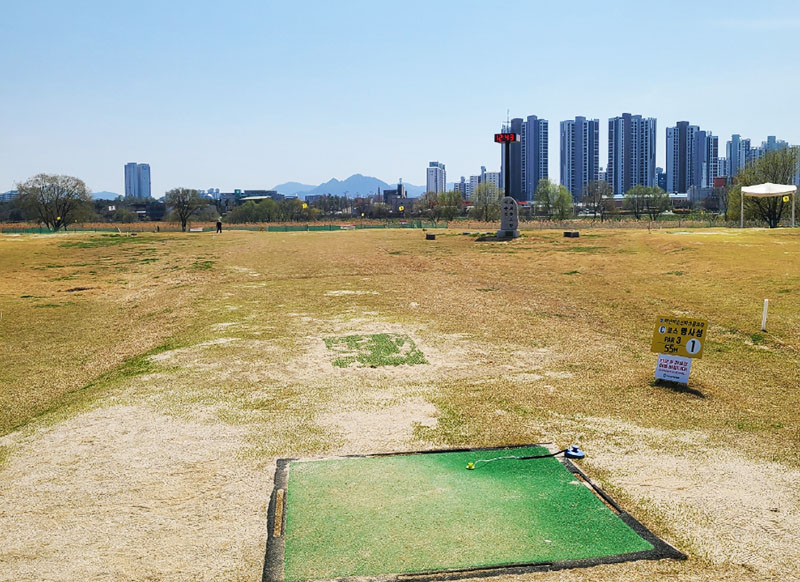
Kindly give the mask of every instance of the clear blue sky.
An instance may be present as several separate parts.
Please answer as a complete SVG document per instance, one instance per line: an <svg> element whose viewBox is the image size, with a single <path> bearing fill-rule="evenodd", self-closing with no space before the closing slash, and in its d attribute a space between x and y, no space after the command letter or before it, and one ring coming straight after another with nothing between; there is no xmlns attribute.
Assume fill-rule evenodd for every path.
<svg viewBox="0 0 800 582"><path fill-rule="evenodd" d="M478 172L480 165L499 170L499 149L490 140L510 108L512 117L535 114L550 120L550 177L558 179L558 122L579 115L601 119L601 165L605 165L607 118L628 111L658 118L658 165L664 165L664 127L686 119L727 139L737 132L759 144L769 134L800 144L800 119L797 114L800 83L800 4L792 1L729 1L618 2L349 0L329 1L75 1L0 0L0 192L41 171L81 176L93 190L123 191L123 165L130 160L151 163L154 196L172 187L258 188L292 180L313 184L358 172L423 185L428 160L445 162L449 180Z"/></svg>

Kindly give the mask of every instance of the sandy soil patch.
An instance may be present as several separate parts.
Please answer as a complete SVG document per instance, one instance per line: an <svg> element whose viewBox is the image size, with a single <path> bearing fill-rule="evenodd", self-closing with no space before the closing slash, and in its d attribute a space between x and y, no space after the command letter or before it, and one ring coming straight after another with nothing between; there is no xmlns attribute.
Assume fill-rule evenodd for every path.
<svg viewBox="0 0 800 582"><path fill-rule="evenodd" d="M406 451L414 448L413 430L416 423L431 427L436 425L436 407L420 396L405 399L401 402L381 408L369 408L351 409L323 415L319 420L320 424L336 432L344 438L344 443L336 452L340 454L364 454L368 453Z"/></svg>
<svg viewBox="0 0 800 582"><path fill-rule="evenodd" d="M19 444L0 474L0 529L4 537L0 550L0 580L18 581L133 580L258 580L265 536L264 515L272 474L254 469L236 458L242 430L221 425L195 424L160 415L139 407L115 407L87 412Z"/></svg>
<svg viewBox="0 0 800 582"><path fill-rule="evenodd" d="M587 465L607 471L613 487L656 511L675 533L692 544L694 553L716 565L741 566L762 576L793 576L797 574L800 555L800 492L796 486L800 481L800 472L775 463L747 459L735 450L708 446L709 435L702 431L675 431L645 428L611 419L589 418L579 424L586 429L600 431L602 439L589 438Z"/></svg>

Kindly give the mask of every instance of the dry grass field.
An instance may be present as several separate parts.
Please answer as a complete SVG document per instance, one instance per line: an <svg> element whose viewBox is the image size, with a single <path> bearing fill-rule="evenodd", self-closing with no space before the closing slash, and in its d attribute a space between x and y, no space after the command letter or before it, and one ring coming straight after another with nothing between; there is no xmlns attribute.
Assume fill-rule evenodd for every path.
<svg viewBox="0 0 800 582"><path fill-rule="evenodd" d="M594 230L578 239L565 239L556 231L529 231L512 242L483 242L450 228L428 242L420 231L390 230L295 233L228 232L217 234L143 233L134 237L104 234L0 235L0 581L134 580L259 580L266 536L266 508L276 458L540 442L577 443L588 452L582 466L627 509L659 535L689 555L687 562L640 562L512 578L533 581L770 580L800 577L800 230ZM695 363L688 391L654 384L655 355L648 351L653 320L660 313L708 318L711 327L703 358ZM385 365L377 353L398 346L401 365ZM760 332L762 299L770 298L769 332Z"/></svg>

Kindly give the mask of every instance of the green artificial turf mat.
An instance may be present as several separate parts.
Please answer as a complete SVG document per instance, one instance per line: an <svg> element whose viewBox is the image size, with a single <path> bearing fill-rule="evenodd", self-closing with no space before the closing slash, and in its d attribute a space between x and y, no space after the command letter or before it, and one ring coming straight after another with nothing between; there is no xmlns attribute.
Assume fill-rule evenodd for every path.
<svg viewBox="0 0 800 582"><path fill-rule="evenodd" d="M546 449L536 446L510 449L430 453L290 462L288 472L284 558L284 578L288 581L356 576L437 571L594 559L651 550L655 547L641 537L555 458L528 460L500 460L466 471L466 463L483 458L547 454Z"/></svg>

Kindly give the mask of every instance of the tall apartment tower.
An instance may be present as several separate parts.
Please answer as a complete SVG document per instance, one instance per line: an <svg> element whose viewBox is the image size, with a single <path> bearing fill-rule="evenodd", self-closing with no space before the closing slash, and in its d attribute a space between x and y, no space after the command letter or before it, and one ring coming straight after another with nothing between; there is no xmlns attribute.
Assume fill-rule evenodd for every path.
<svg viewBox="0 0 800 582"><path fill-rule="evenodd" d="M446 175L445 164L435 161L431 161L427 169L427 179L426 192L433 192L438 193L446 191Z"/></svg>
<svg viewBox="0 0 800 582"><path fill-rule="evenodd" d="M726 157L718 157L718 168L717 177L728 177L730 174L728 168L728 163Z"/></svg>
<svg viewBox="0 0 800 582"><path fill-rule="evenodd" d="M505 193L519 201L532 200L540 179L548 177L548 121L533 115L524 120L520 118L513 118L509 125L504 125L501 130L520 134L520 142L510 144L509 160L505 160L505 148L501 148L501 180L504 186L506 172L510 172L510 192Z"/></svg>
<svg viewBox="0 0 800 582"><path fill-rule="evenodd" d="M713 187L713 180L718 174L718 138L709 132L701 130L697 125L690 125L688 121L678 121L676 126L667 128L666 142L667 172L667 191L673 193L687 193L692 186L699 188L708 188Z"/></svg>
<svg viewBox="0 0 800 582"><path fill-rule="evenodd" d="M706 188L714 188L714 179L720 176L719 167L719 138L709 132L706 137L705 158L702 171L702 180L701 187Z"/></svg>
<svg viewBox="0 0 800 582"><path fill-rule="evenodd" d="M656 136L656 119L623 113L621 117L609 118L608 153L607 178L615 195L623 195L632 187L636 185L653 186L655 182Z"/></svg>
<svg viewBox="0 0 800 582"><path fill-rule="evenodd" d="M560 182L570 190L574 201L579 201L583 194L588 181L595 181L599 179L599 119L588 120L584 117L579 116L572 120L562 121L560 127Z"/></svg>
<svg viewBox="0 0 800 582"><path fill-rule="evenodd" d="M138 164L134 162L130 162L124 166L125 186L125 198L151 198L151 187L150 168L149 164Z"/></svg>
<svg viewBox="0 0 800 582"><path fill-rule="evenodd" d="M734 179L740 170L744 168L750 161L752 156L751 151L751 144L750 139L742 139L740 134L733 134L726 145L726 154L728 170L727 174L730 180Z"/></svg>

